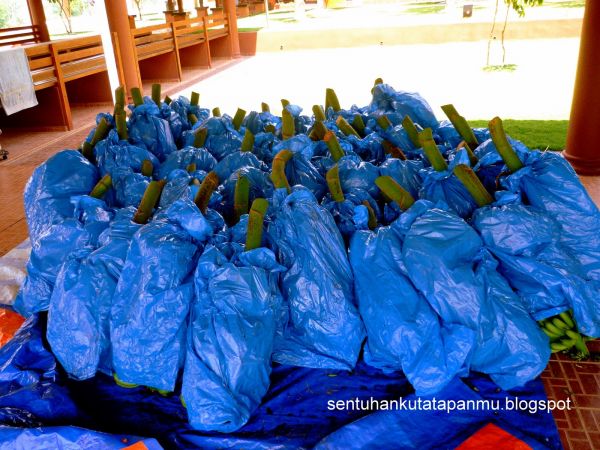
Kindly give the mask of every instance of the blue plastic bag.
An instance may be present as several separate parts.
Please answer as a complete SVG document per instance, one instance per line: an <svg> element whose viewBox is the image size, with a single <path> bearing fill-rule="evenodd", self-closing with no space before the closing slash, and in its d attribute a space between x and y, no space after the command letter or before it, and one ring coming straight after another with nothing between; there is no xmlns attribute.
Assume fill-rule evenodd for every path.
<svg viewBox="0 0 600 450"><path fill-rule="evenodd" d="M111 130L105 139L97 143L94 149L100 176L103 176L107 174L112 175L116 169L129 169L135 172L141 172L143 161L148 160L152 163L155 174L159 172L158 171L160 164L156 156L144 148L127 143L127 141L120 140L115 130Z"/></svg>
<svg viewBox="0 0 600 450"><path fill-rule="evenodd" d="M73 216L74 206L71 201L71 197L79 195L85 195L90 193L98 181L99 177L97 168L78 152L74 150L64 150L52 156L45 162L35 169L25 188L24 195L25 214L31 241L34 245L51 224L58 223Z"/></svg>
<svg viewBox="0 0 600 450"><path fill-rule="evenodd" d="M283 190L276 190L274 200L276 213L267 231L275 246L279 262L288 269L283 277L281 285L285 308L289 310L287 322L277 343L273 359L278 363L319 368L352 369L356 363L364 336L364 329L354 302L352 273L347 258L343 240L330 214L318 204L313 195L305 189L299 189L289 195Z"/></svg>
<svg viewBox="0 0 600 450"><path fill-rule="evenodd" d="M227 179L234 173L243 168L255 168L264 171L268 171L268 166L259 160L255 155L250 152L236 152L238 153L233 153L227 156L223 159L215 166L214 170L222 184Z"/></svg>
<svg viewBox="0 0 600 450"><path fill-rule="evenodd" d="M27 265L27 275L15 300L14 307L20 314L26 317L37 312L47 310L57 276L63 263L70 258L85 254L97 246L98 238L102 231L109 226L113 213L102 200L97 199L87 196L78 196L71 199L74 207L73 217L51 225L46 230L36 241L32 241L32 249L29 261Z"/></svg>
<svg viewBox="0 0 600 450"><path fill-rule="evenodd" d="M182 390L182 398L186 406L190 424L195 430L208 431L231 432L243 427L260 403L269 386L269 377L271 370L271 358L281 307L281 295L278 288L278 272L285 270L277 263L274 253L263 247L243 253L242 245L226 244L219 249L212 246L206 248L198 263L194 279L195 301L191 314Z"/></svg>
<svg viewBox="0 0 600 450"><path fill-rule="evenodd" d="M467 375L471 347L467 344L474 341L474 332L467 327L453 325L447 328L424 298L414 287L407 275L402 255L402 234L396 230L398 225L395 221L391 226L379 228L373 232L366 230L359 231L353 236L349 250L350 261L355 279L355 289L360 313L367 332L367 339L364 351L364 358L367 363L386 371L402 370L419 395L427 395L440 391L457 375Z"/></svg>
<svg viewBox="0 0 600 450"><path fill-rule="evenodd" d="M587 280L578 262L563 245L560 239L561 233L560 226L544 212L510 199L510 194L496 204L475 211L472 221L474 228L479 232L486 246L500 262L499 270L520 296L527 311L537 320L543 320L571 308L580 331L586 335L596 337L600 336L600 306L596 300L600 287L599 282Z"/></svg>
<svg viewBox="0 0 600 450"><path fill-rule="evenodd" d="M496 270L497 263L484 247L480 237L465 221L450 212L430 207L415 214L401 215L405 236L402 252L407 272L412 282L422 293L444 324L470 328L476 334L470 364L472 370L488 374L501 387L505 389L521 386L538 376L546 366L550 355L549 340L524 308L505 280Z"/></svg>
<svg viewBox="0 0 600 450"><path fill-rule="evenodd" d="M390 86L386 84L379 84L373 87L373 97L369 109L370 112L377 115L382 114L388 114L392 113L399 117L400 122L406 114L413 120L423 128L431 128L435 131L438 126L438 122L429 104L417 93L412 93L401 91L396 91Z"/></svg>
<svg viewBox="0 0 600 450"><path fill-rule="evenodd" d="M421 172L423 169L423 164L421 161L413 160L402 160L395 158L388 158L379 166L380 176L390 176L416 199L418 196L422 183L422 177Z"/></svg>
<svg viewBox="0 0 600 450"><path fill-rule="evenodd" d="M195 164L197 169L205 172L209 172L213 170L217 164L216 160L206 149L187 146L169 155L160 167L159 174L159 179L166 179L172 171L178 169L185 170L191 164Z"/></svg>
<svg viewBox="0 0 600 450"><path fill-rule="evenodd" d="M127 435L112 435L78 427L62 426L25 429L21 428L0 426L0 450L46 450L50 449L71 450L96 450L100 449L111 450L121 450L134 444L138 443L142 444L144 449L151 450L163 450L155 439L148 439L138 438Z"/></svg>
<svg viewBox="0 0 600 450"><path fill-rule="evenodd" d="M166 211L159 212L151 223L139 229L134 236L114 295L110 323L110 332L113 351L113 365L117 378L126 383L146 386L173 392L179 371L184 361L187 318L193 294L191 278L201 246L212 234L212 227L192 202L184 198L172 204Z"/></svg>
<svg viewBox="0 0 600 450"><path fill-rule="evenodd" d="M135 208L125 208L118 211L109 228L100 235L99 248L80 258L74 258L64 264L58 276L51 300L48 314L47 337L54 354L69 375L76 379L85 379L93 377L98 370L108 374L112 373L112 359L110 341L110 314L114 293L124 265L132 237L141 226L131 220L135 213Z"/></svg>
<svg viewBox="0 0 600 450"><path fill-rule="evenodd" d="M469 164L466 152L461 150L451 162L447 170L437 172L432 167L421 170L422 184L419 194L419 198L425 199L435 203L442 202L449 206L451 210L463 218L470 217L473 211L477 208L477 204L469 192L453 173L454 167L459 164Z"/></svg>
<svg viewBox="0 0 600 450"><path fill-rule="evenodd" d="M523 168L503 179L502 184L513 192L521 193L527 203L541 210L557 221L561 228L561 243L572 255L578 259L587 278L600 281L600 212L570 165L563 157L558 154L551 152L527 151L517 147L516 149L521 160L524 164Z"/></svg>
<svg viewBox="0 0 600 450"><path fill-rule="evenodd" d="M164 161L169 154L177 150L177 148L168 122L159 117L160 113L158 106L152 102L150 103L145 103L134 108L133 109L128 122L129 138L134 145L142 145L157 157L159 161Z"/></svg>

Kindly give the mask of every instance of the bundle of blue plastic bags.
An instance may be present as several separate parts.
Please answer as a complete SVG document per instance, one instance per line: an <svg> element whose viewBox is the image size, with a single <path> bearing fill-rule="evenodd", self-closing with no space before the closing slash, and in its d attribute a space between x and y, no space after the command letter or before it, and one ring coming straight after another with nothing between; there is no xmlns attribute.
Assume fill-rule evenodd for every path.
<svg viewBox="0 0 600 450"><path fill-rule="evenodd" d="M86 142L94 142L92 159L72 149L58 153L35 170L25 190L25 207L33 249L27 276L13 307L31 320L16 342L0 350L0 404L2 423L13 426L65 425L158 438L169 446L233 447L356 446L355 437L368 449L382 435L397 436L403 448L426 448L427 428L394 430L400 414L343 414L327 409L327 398L346 398L339 389L386 398L390 395L452 396L465 390L461 377L510 392L543 397L538 379L552 351L568 343L567 337L552 332L551 320L563 318L582 337L600 337L600 307L596 301L600 286L600 213L568 164L559 156L530 149L510 139L523 167L510 173L486 131L474 130L481 142L468 153L458 145L462 137L450 122L439 122L424 98L377 83L370 105L343 110L334 105L306 117L298 106L287 105L283 120L267 111L249 113L241 123L227 115L215 117L183 98L157 104L147 97L142 104L132 105L125 135L109 114L109 131L98 140L92 131ZM461 426L447 417L448 426L461 432L430 435L430 448L459 443L483 423L474 414ZM0 428L6 439L38 442L51 434L78 443L80 429L46 429L36 433ZM12 388L16 374L10 355L28 353L22 372L42 357L52 374L20 380L21 388ZM454 170L470 165L489 195L487 204L479 203ZM426 129L447 166L442 170L430 161L430 148L414 134ZM522 438L523 424L549 418L508 416L505 428ZM115 410L113 418L100 418L90 410L90 397ZM269 205L257 226L249 206L257 199L266 199ZM378 183L384 178L411 198L405 205ZM64 409L41 400L44 385L63 400ZM555 429L536 426L527 443L556 434ZM11 416L17 409L29 419L21 421ZM30 408L23 400L40 394ZM248 244L258 228L259 242ZM294 416L295 432L285 420Z"/></svg>

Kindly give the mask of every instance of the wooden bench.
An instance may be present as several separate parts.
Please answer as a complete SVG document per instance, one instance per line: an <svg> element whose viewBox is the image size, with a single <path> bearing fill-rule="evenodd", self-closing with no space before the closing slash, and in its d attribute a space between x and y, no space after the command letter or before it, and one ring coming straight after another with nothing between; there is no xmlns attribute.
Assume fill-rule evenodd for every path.
<svg viewBox="0 0 600 450"><path fill-rule="evenodd" d="M72 118L62 75L57 68L55 51L50 43L40 43L23 46L27 56L38 103L36 107L23 110L8 116L2 111L0 118L0 128L15 128L44 131L61 131L72 129Z"/></svg>
<svg viewBox="0 0 600 450"><path fill-rule="evenodd" d="M211 67L210 55L209 42L206 24L207 20L205 16L173 23L176 45L179 53L179 57L182 68L187 67Z"/></svg>
<svg viewBox="0 0 600 450"><path fill-rule="evenodd" d="M51 44L56 52L56 57L71 103L89 104L108 103L112 102L112 95L101 37L97 36L84 37L57 41Z"/></svg>
<svg viewBox="0 0 600 450"><path fill-rule="evenodd" d="M14 127L46 131L69 130L73 128L71 104L83 103L85 104L112 103L112 94L109 82L107 68L100 36L73 38L52 42L22 45L27 56L38 103L36 107L27 109L8 116L2 112L0 116L0 127Z"/></svg>
<svg viewBox="0 0 600 450"><path fill-rule="evenodd" d="M227 14L216 16L210 15L206 17L206 25L211 58L229 58L233 57L233 48L230 36L229 21Z"/></svg>
<svg viewBox="0 0 600 450"><path fill-rule="evenodd" d="M40 41L39 27L36 25L10 28L0 29L0 46L17 45L36 43Z"/></svg>
<svg viewBox="0 0 600 450"><path fill-rule="evenodd" d="M142 79L161 81L181 80L181 70L175 37L175 31L174 23L169 23L133 29L131 31L134 41L136 56Z"/></svg>

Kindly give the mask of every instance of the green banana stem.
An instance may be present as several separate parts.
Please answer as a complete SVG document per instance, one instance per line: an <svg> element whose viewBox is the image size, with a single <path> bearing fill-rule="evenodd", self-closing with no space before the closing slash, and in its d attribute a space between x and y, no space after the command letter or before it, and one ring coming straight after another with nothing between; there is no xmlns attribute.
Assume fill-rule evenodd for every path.
<svg viewBox="0 0 600 450"><path fill-rule="evenodd" d="M393 126L392 125L392 124L388 117L385 115L381 115L377 118L377 122L378 124L384 131Z"/></svg>
<svg viewBox="0 0 600 450"><path fill-rule="evenodd" d="M479 160L474 153L465 140L461 141L457 147L457 151L463 148L465 149L469 158L470 165L474 167L477 164Z"/></svg>
<svg viewBox="0 0 600 450"><path fill-rule="evenodd" d="M121 85L115 89L115 103L114 108L113 115L116 115L118 112L123 110L125 106L125 93L124 86Z"/></svg>
<svg viewBox="0 0 600 450"><path fill-rule="evenodd" d="M193 113L188 113L187 117L188 119L188 120L192 126L196 123L198 122L198 120L197 116Z"/></svg>
<svg viewBox="0 0 600 450"><path fill-rule="evenodd" d="M337 95L333 89L331 88L327 88L326 91L325 110L328 110L330 106L332 108L334 112L337 112L341 110L341 108Z"/></svg>
<svg viewBox="0 0 600 450"><path fill-rule="evenodd" d="M212 109L212 113L214 117L221 117L221 112L219 107L216 107Z"/></svg>
<svg viewBox="0 0 600 450"><path fill-rule="evenodd" d="M415 201L411 194L403 188L390 176L380 176L375 181L375 183L384 194L393 201L396 202L400 209L404 211L414 204Z"/></svg>
<svg viewBox="0 0 600 450"><path fill-rule="evenodd" d="M407 114L403 119L402 124L403 128L406 132L413 145L418 148L422 146L419 139L419 132L411 118Z"/></svg>
<svg viewBox="0 0 600 450"><path fill-rule="evenodd" d="M323 122L319 121L315 121L312 129L310 133L309 132L309 137L314 141L318 141L323 140L328 130L327 129Z"/></svg>
<svg viewBox="0 0 600 450"><path fill-rule="evenodd" d="M199 103L200 98L200 94L198 92L192 91L191 94L190 101L190 105L193 106L197 106Z"/></svg>
<svg viewBox="0 0 600 450"><path fill-rule="evenodd" d="M341 131L347 136L353 135L359 138L360 138L359 134L356 131L340 114L336 120L336 124L340 130Z"/></svg>
<svg viewBox="0 0 600 450"><path fill-rule="evenodd" d="M355 114L351 125L356 130L360 137L364 137L365 135L365 129L366 127L363 120L361 115L359 114Z"/></svg>
<svg viewBox="0 0 600 450"><path fill-rule="evenodd" d="M390 154L395 158L402 160L407 160L406 156L400 148L394 145L390 142L386 140L383 140L382 144L385 153Z"/></svg>
<svg viewBox="0 0 600 450"><path fill-rule="evenodd" d="M447 170L448 166L444 158L438 148L433 139L427 139L422 142L422 147L425 155L431 164L435 171L439 172Z"/></svg>
<svg viewBox="0 0 600 450"><path fill-rule="evenodd" d="M374 210L370 204L367 200L362 201L362 205L366 207L368 212L368 225L369 229L374 230L377 226L377 218L375 214Z"/></svg>
<svg viewBox="0 0 600 450"><path fill-rule="evenodd" d="M272 167L271 179L276 189L286 188L289 194L291 191L291 189L285 173L285 167L288 161L293 157L293 153L289 150L281 150L275 157L273 160Z"/></svg>
<svg viewBox="0 0 600 450"><path fill-rule="evenodd" d="M240 108L238 108L234 117L232 120L232 124L233 124L235 130L239 130L246 115L246 111Z"/></svg>
<svg viewBox="0 0 600 450"><path fill-rule="evenodd" d="M493 198L485 188L471 168L464 164L460 164L455 167L453 171L456 176L470 193L479 207L482 207L493 202Z"/></svg>
<svg viewBox="0 0 600 450"><path fill-rule="evenodd" d="M507 166L510 172L513 173L524 167L518 156L510 144L504 130L502 120L498 117L494 117L489 123L489 128L494 145Z"/></svg>
<svg viewBox="0 0 600 450"><path fill-rule="evenodd" d="M208 130L205 128L198 128L194 134L194 147L199 148L203 147L205 143L207 136Z"/></svg>
<svg viewBox="0 0 600 450"><path fill-rule="evenodd" d="M165 95L164 103L168 105L170 105L172 103L172 99L167 95L166 97Z"/></svg>
<svg viewBox="0 0 600 450"><path fill-rule="evenodd" d="M330 151L333 160L336 162L344 156L344 152L340 145L339 141L336 135L332 131L328 130L325 134L323 139L326 143Z"/></svg>
<svg viewBox="0 0 600 450"><path fill-rule="evenodd" d="M289 100L285 99L282 99L280 100L283 108L286 108L289 104L290 106L290 104Z"/></svg>
<svg viewBox="0 0 600 450"><path fill-rule="evenodd" d="M151 181L146 189L139 206L133 218L133 222L140 224L146 224L151 216L154 209L158 202L163 188L166 183L166 180L162 180L158 181Z"/></svg>
<svg viewBox="0 0 600 450"><path fill-rule="evenodd" d="M263 228L264 217L268 208L268 201L263 198L258 198L253 201L249 214L245 251L249 251L261 247Z"/></svg>
<svg viewBox="0 0 600 450"><path fill-rule="evenodd" d="M139 87L134 87L132 88L131 89L131 94L135 107L139 106L143 104L143 97L141 91Z"/></svg>
<svg viewBox="0 0 600 450"><path fill-rule="evenodd" d="M186 170L188 173L192 173L196 171L197 170L197 166L196 163L191 163L186 166Z"/></svg>
<svg viewBox="0 0 600 450"><path fill-rule="evenodd" d="M153 84L152 85L152 91L151 95L152 99L156 105L160 107L161 101L161 85L157 83Z"/></svg>
<svg viewBox="0 0 600 450"><path fill-rule="evenodd" d="M282 113L282 136L283 140L289 139L295 135L295 129L294 118L290 112L285 108Z"/></svg>
<svg viewBox="0 0 600 450"><path fill-rule="evenodd" d="M249 206L250 188L250 183L247 177L239 175L235 185L234 196L234 204L233 208L234 212L234 219L235 223L239 222L241 215L248 213Z"/></svg>
<svg viewBox="0 0 600 450"><path fill-rule="evenodd" d="M253 133L247 128L246 128L243 140L242 141L241 148L241 152L252 152L252 151L254 147L255 137Z"/></svg>
<svg viewBox="0 0 600 450"><path fill-rule="evenodd" d="M419 132L418 135L419 142L419 146L422 146L424 140L433 140L433 134L431 128L426 128Z"/></svg>
<svg viewBox="0 0 600 450"><path fill-rule="evenodd" d="M339 203L343 202L345 199L341 185L339 174L339 168L337 164L327 171L326 176L326 180L331 196L333 200Z"/></svg>
<svg viewBox="0 0 600 450"><path fill-rule="evenodd" d="M91 197L99 199L103 197L108 190L112 187L112 181L111 176L107 174L102 178L98 182L93 189L89 195Z"/></svg>
<svg viewBox="0 0 600 450"><path fill-rule="evenodd" d="M195 197L194 202L202 213L205 214L207 210L209 202L213 192L216 190L219 184L219 180L217 175L214 171L210 171L206 176L202 182L198 191Z"/></svg>
<svg viewBox="0 0 600 450"><path fill-rule="evenodd" d="M261 102L261 111L264 112L270 112L270 108L268 104L264 102Z"/></svg>
<svg viewBox="0 0 600 450"><path fill-rule="evenodd" d="M148 159L144 159L142 163L141 170L141 174L148 177L152 177L153 173L153 166L152 162Z"/></svg>
<svg viewBox="0 0 600 450"><path fill-rule="evenodd" d="M272 124L267 124L266 126L265 124L264 131L267 133L275 134L276 130L276 127Z"/></svg>
<svg viewBox="0 0 600 450"><path fill-rule="evenodd" d="M122 110L116 114L115 117L116 126L118 135L120 140L127 140L128 138L128 131L127 127L125 111Z"/></svg>
<svg viewBox="0 0 600 450"><path fill-rule="evenodd" d="M384 83L382 78L381 77L377 77L379 78L376 78L374 82L374 86L376 86L380 84L383 84Z"/></svg>
<svg viewBox="0 0 600 450"><path fill-rule="evenodd" d="M313 113L315 117L315 121L317 121L322 122L326 120L326 116L322 106L320 105L313 105L312 108Z"/></svg>
<svg viewBox="0 0 600 450"><path fill-rule="evenodd" d="M452 104L451 104L441 106L441 108L448 118L454 127L463 139L471 149L475 149L478 147L479 143L472 129L464 117L460 115Z"/></svg>
<svg viewBox="0 0 600 450"><path fill-rule="evenodd" d="M96 127L94 134L90 142L86 141L83 144L82 148L82 152L83 156L87 158L90 162L95 163L95 157L93 151L96 143L105 138L108 134L110 127L106 119L102 118Z"/></svg>

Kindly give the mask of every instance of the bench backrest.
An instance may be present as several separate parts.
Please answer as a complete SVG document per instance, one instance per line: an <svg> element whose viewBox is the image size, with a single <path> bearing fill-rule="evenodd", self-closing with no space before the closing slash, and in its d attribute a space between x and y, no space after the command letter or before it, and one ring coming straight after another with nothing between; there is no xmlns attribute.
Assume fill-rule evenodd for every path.
<svg viewBox="0 0 600 450"><path fill-rule="evenodd" d="M52 43L57 55L57 61L60 66L65 82L77 79L107 70L106 61L102 44L101 37L97 35L88 37L74 38L56 41Z"/></svg>
<svg viewBox="0 0 600 450"><path fill-rule="evenodd" d="M39 26L35 25L30 25L28 26L0 29L0 46L15 45L19 45L40 42Z"/></svg>
<svg viewBox="0 0 600 450"><path fill-rule="evenodd" d="M25 51L28 57L30 69L35 90L40 90L49 87L57 85L58 79L56 69L54 62L52 49L50 43L40 43L25 46Z"/></svg>
<svg viewBox="0 0 600 450"><path fill-rule="evenodd" d="M173 30L170 24L161 24L157 25L139 28L131 30L134 40L138 60L146 59L154 56L175 51L175 45L174 41Z"/></svg>
<svg viewBox="0 0 600 450"><path fill-rule="evenodd" d="M206 42L207 34L206 36L205 17L200 17L186 20L173 22L173 25L177 42L178 48L183 48L194 45L200 44Z"/></svg>

